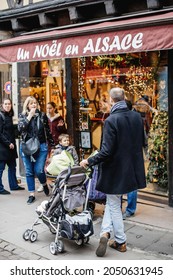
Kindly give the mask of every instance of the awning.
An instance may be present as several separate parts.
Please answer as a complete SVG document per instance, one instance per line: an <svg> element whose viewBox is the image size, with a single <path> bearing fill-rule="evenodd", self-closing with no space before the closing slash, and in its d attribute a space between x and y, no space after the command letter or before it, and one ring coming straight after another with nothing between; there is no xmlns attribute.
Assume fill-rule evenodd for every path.
<svg viewBox="0 0 173 280"><path fill-rule="evenodd" d="M33 61L42 60L64 58L68 58L84 56L94 56L106 54L111 54L137 52L157 50L172 49L173 47L173 12L169 12L152 16L141 17L100 23L98 24L82 26L74 28L58 30L28 35L21 36L2 41L0 44L0 63Z"/></svg>

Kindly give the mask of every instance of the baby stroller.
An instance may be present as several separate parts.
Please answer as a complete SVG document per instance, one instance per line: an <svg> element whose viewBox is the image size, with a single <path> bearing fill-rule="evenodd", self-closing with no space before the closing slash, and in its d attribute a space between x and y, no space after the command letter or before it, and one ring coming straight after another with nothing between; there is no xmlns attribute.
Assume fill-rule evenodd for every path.
<svg viewBox="0 0 173 280"><path fill-rule="evenodd" d="M33 230L34 226L38 225L40 220L47 225L51 233L55 233L55 241L50 244L49 248L51 253L55 255L64 251L64 244L61 238L66 238L70 240L74 240L76 244L81 245L85 244L89 242L89 237L94 233L93 228L92 217L90 211L86 210L87 206L87 199L88 195L85 186L85 181L87 180L87 176L84 169L78 165L73 167L69 166L69 168L62 171L55 180L53 188L51 197L49 201L44 201L37 207L36 211L38 215L37 219L32 225L31 229L27 229L23 234L24 240L34 242L37 240L38 235L37 231ZM76 208L82 207L82 211L76 213Z"/></svg>

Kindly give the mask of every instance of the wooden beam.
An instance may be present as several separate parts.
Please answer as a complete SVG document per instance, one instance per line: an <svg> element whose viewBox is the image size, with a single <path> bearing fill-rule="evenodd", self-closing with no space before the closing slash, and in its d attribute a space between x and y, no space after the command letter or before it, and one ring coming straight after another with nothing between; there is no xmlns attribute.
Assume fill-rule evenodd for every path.
<svg viewBox="0 0 173 280"><path fill-rule="evenodd" d="M23 0L15 0L17 1L11 0L7 0L7 4L10 9L15 8L23 7Z"/></svg>
<svg viewBox="0 0 173 280"><path fill-rule="evenodd" d="M54 24L53 20L44 13L39 13L38 15L40 26L45 27L52 25L54 25Z"/></svg>
<svg viewBox="0 0 173 280"><path fill-rule="evenodd" d="M161 1L159 0L147 0L147 5L148 9L152 9L153 10L161 8L162 4L161 6Z"/></svg>
<svg viewBox="0 0 173 280"><path fill-rule="evenodd" d="M114 15L118 12L116 8L113 0L106 0L108 1L104 1L105 8L107 16L108 15Z"/></svg>
<svg viewBox="0 0 173 280"><path fill-rule="evenodd" d="M75 58L71 59L67 58L69 59L65 59L66 79L65 83L66 85L66 99L67 113L66 118L68 134L72 137L71 138L73 144L77 149L78 151L79 147L79 135L78 131L79 113L79 106L78 85L78 59Z"/></svg>
<svg viewBox="0 0 173 280"><path fill-rule="evenodd" d="M17 31L24 30L27 28L16 18L12 18L11 20L12 30Z"/></svg>
<svg viewBox="0 0 173 280"><path fill-rule="evenodd" d="M69 16L71 21L78 21L79 19L79 14L76 8L77 7L70 7L68 8Z"/></svg>

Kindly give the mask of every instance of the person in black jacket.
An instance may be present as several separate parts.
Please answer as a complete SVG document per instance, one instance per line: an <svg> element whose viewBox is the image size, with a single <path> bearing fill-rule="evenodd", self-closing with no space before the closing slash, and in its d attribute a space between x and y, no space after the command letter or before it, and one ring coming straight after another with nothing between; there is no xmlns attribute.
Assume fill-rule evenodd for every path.
<svg viewBox="0 0 173 280"><path fill-rule="evenodd" d="M23 112L19 115L19 119L18 128L21 135L26 141L33 137L34 134L36 134L40 143L40 147L39 151L32 156L26 155L22 149L22 145L20 145L20 153L24 164L26 175L26 180L28 188L29 193L29 197L26 204L32 204L35 200L35 176L37 176L39 180L43 187L44 193L49 196L49 189L47 184L47 180L45 172L45 164L48 152L48 146L47 141L53 149L54 145L55 146L49 126L48 121L46 114L39 111L39 105L37 101L33 96L26 97L23 107Z"/></svg>
<svg viewBox="0 0 173 280"><path fill-rule="evenodd" d="M99 169L98 172L98 179L96 189L106 194L106 205L101 228L100 239L99 245L96 251L96 255L99 257L103 257L106 252L107 246L112 230L115 238L108 243L110 247L121 252L126 252L126 236L124 230L123 220L121 208L121 195L129 192L146 187L145 171L144 166L143 151L144 135L143 122L141 117L137 112L129 110L125 101L124 89L118 87L110 89L110 102L112 106L110 115L104 122L102 141L100 151L95 155L81 161L80 165L84 167L91 166L98 164Z"/></svg>
<svg viewBox="0 0 173 280"><path fill-rule="evenodd" d="M2 183L2 176L6 165L7 163L8 169L8 178L9 186L11 191L22 190L24 190L24 188L19 186L18 185L16 174L16 163L17 153L15 139L15 135L13 123L13 120L12 120L14 113L12 106L12 102L10 98L5 98L2 103L0 111L0 195L4 195L9 194L11 193L5 189Z"/></svg>

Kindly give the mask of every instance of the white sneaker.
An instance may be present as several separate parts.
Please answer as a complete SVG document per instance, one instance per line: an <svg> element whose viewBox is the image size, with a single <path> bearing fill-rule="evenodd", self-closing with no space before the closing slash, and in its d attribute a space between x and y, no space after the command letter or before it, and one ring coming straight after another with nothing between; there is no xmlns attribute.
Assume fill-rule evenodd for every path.
<svg viewBox="0 0 173 280"><path fill-rule="evenodd" d="M37 192L43 192L43 187L44 186L40 185L37 190Z"/></svg>

